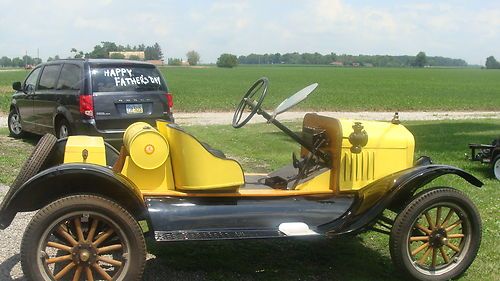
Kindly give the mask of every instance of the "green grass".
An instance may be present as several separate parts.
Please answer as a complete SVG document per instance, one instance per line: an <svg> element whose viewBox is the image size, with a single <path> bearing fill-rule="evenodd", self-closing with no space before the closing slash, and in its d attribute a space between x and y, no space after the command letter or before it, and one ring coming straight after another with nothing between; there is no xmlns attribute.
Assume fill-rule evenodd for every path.
<svg viewBox="0 0 500 281"><path fill-rule="evenodd" d="M145 280L157 280L155 274L160 271L183 280L191 279L202 280L404 280L392 265L388 249L388 236L376 233L367 233L352 237L344 237L327 240L323 239L306 239L173 243L158 247L150 245L150 251L158 257L149 261L146 267ZM431 183L430 186L454 186L469 195L479 208L483 222L483 241L477 258L461 280L498 280L500 276L498 264L500 257L500 222L498 218L498 210L500 194L500 183L489 176L487 166L466 160L464 156L469 142L488 143L494 138L500 135L500 120L472 120L468 121L411 122L405 123L415 136L416 142L416 155L427 155L432 157L435 163L444 163L462 168L472 173L485 183L484 188L475 188L456 176L446 176ZM299 147L271 125L260 124L252 125L236 130L228 126L194 126L186 128L200 139L240 160L247 171L269 171L291 162L291 152ZM28 156L30 146L37 139L31 139L26 142L13 140L6 137L7 131L0 128L0 183L11 183L22 161ZM288 124L295 130L299 128L299 124Z"/></svg>
<svg viewBox="0 0 500 281"><path fill-rule="evenodd" d="M13 182L26 158L28 157L32 150L33 146L37 141L39 137L35 136L31 136L24 140L20 140L9 137L9 132L7 128L0 128L0 184L4 184L8 185Z"/></svg>
<svg viewBox="0 0 500 281"><path fill-rule="evenodd" d="M18 81L22 81L28 75L28 71L23 69L21 70L13 69L15 70L8 70L0 71L0 113L8 113L9 107L11 100L11 96L14 91L12 88L12 83Z"/></svg>
<svg viewBox="0 0 500 281"><path fill-rule="evenodd" d="M390 111L413 110L425 111L438 110L500 110L500 71L473 69L423 69L401 68L342 68L311 66L240 66L233 69L225 69L212 67L206 68L167 67L161 69L168 82L170 91L174 93L175 111L232 111L241 97L255 80L262 76L270 77L270 87L263 107L269 109L275 108L284 98L312 83L317 82L321 85L312 96L296 108L301 110L366 111ZM5 112L10 98L12 81L21 81L26 74L26 70L0 72L0 109Z"/></svg>

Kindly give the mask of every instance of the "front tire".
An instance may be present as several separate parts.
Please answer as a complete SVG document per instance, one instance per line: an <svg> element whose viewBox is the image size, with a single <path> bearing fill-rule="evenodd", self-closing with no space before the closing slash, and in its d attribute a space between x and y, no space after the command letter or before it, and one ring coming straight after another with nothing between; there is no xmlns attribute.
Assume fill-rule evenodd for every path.
<svg viewBox="0 0 500 281"><path fill-rule="evenodd" d="M416 195L403 211L396 218L390 236L390 251L393 262L397 268L410 277L419 280L448 280L460 276L470 266L478 252L481 240L481 221L477 207L461 192L452 188L436 188L423 191Z"/></svg>
<svg viewBox="0 0 500 281"><path fill-rule="evenodd" d="M60 199L39 210L28 225L23 238L21 248L21 262L24 273L29 280L109 280L122 281L126 280L135 281L141 278L145 264L146 254L145 242L142 231L137 222L128 212L116 203L101 197L90 195L76 195Z"/></svg>
<svg viewBox="0 0 500 281"><path fill-rule="evenodd" d="M24 136L24 132L22 128L21 119L21 117L18 111L15 108L10 111L8 118L8 125L10 136L14 137L15 138L21 138Z"/></svg>
<svg viewBox="0 0 500 281"><path fill-rule="evenodd" d="M493 161L491 167L492 175L498 180L500 180L500 154L493 159Z"/></svg>

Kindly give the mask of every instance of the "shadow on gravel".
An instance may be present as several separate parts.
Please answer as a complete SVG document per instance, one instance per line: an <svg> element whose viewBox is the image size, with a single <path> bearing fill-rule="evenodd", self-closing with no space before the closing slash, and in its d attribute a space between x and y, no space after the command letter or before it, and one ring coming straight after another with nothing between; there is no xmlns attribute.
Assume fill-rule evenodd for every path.
<svg viewBox="0 0 500 281"><path fill-rule="evenodd" d="M20 259L21 255L17 254L7 259L3 262L0 265L0 280L5 281L24 281L27 280L23 277L11 277L11 273L13 268L19 263L20 263Z"/></svg>

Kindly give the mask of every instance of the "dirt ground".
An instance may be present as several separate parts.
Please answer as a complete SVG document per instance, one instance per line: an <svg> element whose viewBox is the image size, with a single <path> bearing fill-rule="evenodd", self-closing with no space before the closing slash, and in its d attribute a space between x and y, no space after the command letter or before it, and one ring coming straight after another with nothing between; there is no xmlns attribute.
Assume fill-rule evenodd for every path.
<svg viewBox="0 0 500 281"><path fill-rule="evenodd" d="M400 121L411 120L447 120L470 119L500 119L500 111L496 112L493 111L475 112L443 111L445 112L399 112ZM233 112L183 112L173 113L177 123L184 125L227 125L232 123ZM362 120L374 120L389 121L393 118L394 112L316 112L319 114L337 118L355 119ZM277 119L281 121L291 121L300 120L307 112L287 112L280 115ZM7 115L0 113L0 127L7 127ZM262 123L267 121L264 118L257 116L251 120L251 123Z"/></svg>

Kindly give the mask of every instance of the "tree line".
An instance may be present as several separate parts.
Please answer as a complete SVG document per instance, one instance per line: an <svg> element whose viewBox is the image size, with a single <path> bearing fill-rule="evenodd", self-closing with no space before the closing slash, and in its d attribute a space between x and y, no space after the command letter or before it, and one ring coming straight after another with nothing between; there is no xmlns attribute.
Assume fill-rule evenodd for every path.
<svg viewBox="0 0 500 281"><path fill-rule="evenodd" d="M320 65L349 66L384 67L419 67L432 66L455 67L466 67L468 64L464 60L438 56L426 56L425 52L419 52L416 56L403 55L399 56L383 55L354 55L344 54L338 55L333 52L324 55L317 52L313 53L302 53L294 52L285 54L275 53L240 55L238 58L236 55L224 53L217 60L217 66L222 67L233 67L239 64L291 64ZM144 44L134 45L122 45L107 41L103 41L99 44L94 46L92 51L86 52L72 48L70 52L72 53L72 58L102 58L123 59L126 57L122 54L112 52L131 52L135 51L144 52L144 60L162 60L164 56L161 48L158 43L148 46ZM42 63L41 59L26 55L22 57L11 58L4 56L0 58L0 67L23 67ZM171 65L197 65L200 60L200 56L198 52L191 50L186 54L187 60L185 61L180 58L168 58L167 64ZM500 64L492 55L486 59L485 67L488 69L500 69ZM47 58L47 61L61 59L58 55ZM127 59L138 60L143 59L133 55Z"/></svg>
<svg viewBox="0 0 500 281"><path fill-rule="evenodd" d="M465 67L468 63L462 59L457 59L438 56L425 56L425 52L420 52L416 56L402 55L398 56L386 55L356 55L343 54L339 55L333 52L329 54L324 55L317 52L313 53L301 53L296 52L283 54L278 53L272 54L250 54L246 56L243 55L238 57L238 64L302 64L325 65L364 66L387 67L432 66Z"/></svg>
<svg viewBox="0 0 500 281"><path fill-rule="evenodd" d="M0 58L0 66L3 67L25 67L29 65L36 65L42 63L42 60L38 58L34 58L28 55L26 55L22 57L16 57L12 58L12 59L6 56L4 56Z"/></svg>
<svg viewBox="0 0 500 281"><path fill-rule="evenodd" d="M99 44L94 46L93 50L89 52L84 52L75 48L70 49L74 58L106 58L123 59L126 57L122 54L110 54L110 52L125 52L140 51L144 52L144 60L161 60L163 57L163 53L160 45L156 43L150 46L146 46L145 44L134 45L132 46L128 44L126 45L120 45L113 42L103 41ZM141 59L137 56L132 56L128 58L137 60Z"/></svg>

